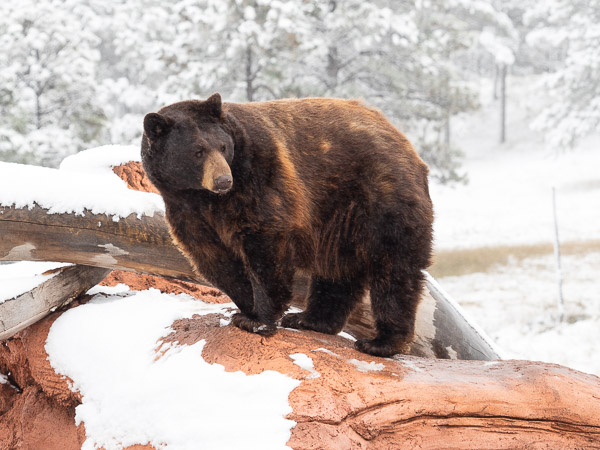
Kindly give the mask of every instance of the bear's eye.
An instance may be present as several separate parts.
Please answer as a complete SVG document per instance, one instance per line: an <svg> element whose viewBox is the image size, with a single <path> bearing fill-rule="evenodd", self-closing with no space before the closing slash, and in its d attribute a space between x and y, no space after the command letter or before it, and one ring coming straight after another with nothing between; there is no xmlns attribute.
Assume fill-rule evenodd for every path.
<svg viewBox="0 0 600 450"><path fill-rule="evenodd" d="M195 155L198 159L199 158L203 157L204 153L204 149L200 148L202 149L198 149L195 153Z"/></svg>
<svg viewBox="0 0 600 450"><path fill-rule="evenodd" d="M223 144L221 147L221 152L225 152L226 148L227 147Z"/></svg>

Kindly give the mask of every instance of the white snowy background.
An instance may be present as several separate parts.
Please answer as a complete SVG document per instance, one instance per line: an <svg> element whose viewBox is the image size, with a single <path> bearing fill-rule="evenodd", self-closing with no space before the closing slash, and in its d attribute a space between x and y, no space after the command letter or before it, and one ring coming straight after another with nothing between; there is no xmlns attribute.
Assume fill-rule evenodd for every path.
<svg viewBox="0 0 600 450"><path fill-rule="evenodd" d="M435 228L437 253L447 264L438 280L442 287L463 306L478 323L510 357L558 363L600 376L600 360L597 355L600 338L600 159L600 136L592 135L582 140L572 152L549 153L542 133L531 131L528 126L532 114L539 110L541 93L534 95L536 78L510 78L515 96L508 100L512 118L508 120L509 138L504 145L497 144L493 132L497 119L494 101L489 102L477 114L459 118L462 128L458 138L466 152L465 168L471 181L465 186L445 186L434 183L431 190L436 216ZM554 231L552 187L556 188L556 211L562 254L561 261L563 282L564 320L560 322L556 260L553 251ZM465 250L490 255L479 267L460 267ZM489 84L482 83L482 96L489 98ZM442 276L448 272L457 272L451 276Z"/></svg>
<svg viewBox="0 0 600 450"><path fill-rule="evenodd" d="M128 213L151 214L162 209L160 197L128 191L118 179L108 183L103 194L83 186L108 175L107 163L136 157L138 148L143 114L180 99L205 97L218 90L227 102L310 96L358 97L379 108L407 135L432 169L431 192L435 207L436 264L432 269L442 287L454 297L510 357L555 362L600 376L600 280L600 108L600 4L583 0L439 0L335 0L323 1L277 0L180 0L158 3L148 0L9 0L0 3L0 162L0 203L30 205L34 200L60 211L80 212L84 207L110 212L116 219ZM249 432L244 437L262 443L261 448L283 448L293 423L284 419L288 396L296 381L273 374L255 378L227 373L202 361L202 342L188 348L173 347L158 364L152 357L157 340L167 332L170 321L212 308L183 296L170 296L151 291L132 293L123 287L95 291L94 300L63 315L52 328L47 345L53 367L72 378L83 399L75 420L86 422L87 447L117 448L130 442L168 444L170 448L193 448L198 440L239 449L238 435L229 433L226 424L246 419L243 408L257 390L270 392L261 419L270 425L271 442ZM30 262L17 265L0 265L0 300L29 289ZM554 227L551 191L554 186L562 254L564 317L561 322L557 296L557 271L553 253ZM239 404L222 413L242 408L239 416L222 420L226 428L201 427L234 392ZM312 362L307 355L289 355L314 378ZM96 149L81 160L76 152L108 144L118 145ZM373 367L368 358L356 363L357 370ZM196 381L203 376L214 389L208 391ZM26 171L15 163L45 166ZM147 393L158 400L150 406Z"/></svg>

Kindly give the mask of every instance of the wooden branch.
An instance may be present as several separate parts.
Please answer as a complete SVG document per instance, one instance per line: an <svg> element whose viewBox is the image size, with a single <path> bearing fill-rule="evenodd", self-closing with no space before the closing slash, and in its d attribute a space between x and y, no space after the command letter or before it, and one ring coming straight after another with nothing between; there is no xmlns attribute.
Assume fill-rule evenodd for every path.
<svg viewBox="0 0 600 450"><path fill-rule="evenodd" d="M57 269L58 273L48 280L27 292L0 303L0 341L9 338L19 331L43 318L56 309L70 302L96 285L110 273L110 269L89 266L75 265Z"/></svg>
<svg viewBox="0 0 600 450"><path fill-rule="evenodd" d="M194 273L189 263L172 242L165 219L159 215L138 218L134 215L115 221L106 215L100 215L85 211L83 215L67 214L51 214L45 209L37 206L31 209L22 209L11 207L0 207L0 260L9 261L29 260L34 261L58 261L161 276L210 285L206 280ZM417 316L416 338L410 353L417 356L458 359L492 360L501 358L482 335L463 317L461 313L439 288L430 276ZM348 321L346 331L358 338L374 336L374 321L368 296L355 309ZM308 282L307 277L296 277L292 305L303 308Z"/></svg>

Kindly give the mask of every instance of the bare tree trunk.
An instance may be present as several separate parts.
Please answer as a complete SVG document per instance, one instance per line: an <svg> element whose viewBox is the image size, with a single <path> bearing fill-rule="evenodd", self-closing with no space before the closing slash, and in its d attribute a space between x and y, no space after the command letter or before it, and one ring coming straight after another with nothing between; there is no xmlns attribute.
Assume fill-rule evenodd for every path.
<svg viewBox="0 0 600 450"><path fill-rule="evenodd" d="M498 64L494 64L494 71L493 92L493 100L497 100L498 98L498 94L499 74L499 68Z"/></svg>
<svg viewBox="0 0 600 450"><path fill-rule="evenodd" d="M501 93L500 91L501 109L501 114L500 137L500 143L505 143L506 139L506 83L507 69L507 65L502 64L500 74L500 85Z"/></svg>
<svg viewBox="0 0 600 450"><path fill-rule="evenodd" d="M36 129L42 129L42 122L41 101L41 97L43 90L39 81L35 83L36 87L34 90L36 110L35 109ZM39 63L40 58L39 55L39 50L34 51L36 55L36 59Z"/></svg>
<svg viewBox="0 0 600 450"><path fill-rule="evenodd" d="M444 126L444 142L446 149L450 149L451 131L451 115L449 109L446 109L445 113Z"/></svg>
<svg viewBox="0 0 600 450"><path fill-rule="evenodd" d="M245 70L246 76L246 97L249 102L254 101L254 89L253 85L254 77L252 71L253 57L252 53L252 49L249 44L246 49L246 66Z"/></svg>
<svg viewBox="0 0 600 450"><path fill-rule="evenodd" d="M338 56L337 47L331 45L328 50L326 71L328 79L328 88L332 90L336 88L338 83L339 66L338 61Z"/></svg>
<svg viewBox="0 0 600 450"><path fill-rule="evenodd" d="M562 284L563 286L563 278L561 264L561 256L558 224L556 202L556 190L553 185L552 190L553 216L555 237L554 242L554 250L556 265L558 289L558 299L559 321L563 323L564 317L564 302Z"/></svg>
<svg viewBox="0 0 600 450"><path fill-rule="evenodd" d="M41 107L40 96L36 91L35 95L36 105L36 129L41 129Z"/></svg>
<svg viewBox="0 0 600 450"><path fill-rule="evenodd" d="M339 79L339 74L340 66L337 47L335 43L331 43L328 48L326 71L327 77L327 87L329 90L333 90L337 87ZM337 1L333 0L329 0L329 12L332 13L336 10L337 6Z"/></svg>

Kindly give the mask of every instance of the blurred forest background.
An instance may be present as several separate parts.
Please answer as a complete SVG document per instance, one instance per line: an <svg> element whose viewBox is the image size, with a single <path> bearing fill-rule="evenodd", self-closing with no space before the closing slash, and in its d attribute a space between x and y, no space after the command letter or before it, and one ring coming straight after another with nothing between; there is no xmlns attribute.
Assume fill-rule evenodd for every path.
<svg viewBox="0 0 600 450"><path fill-rule="evenodd" d="M541 73L543 78L537 89L556 92L556 100L536 117L532 126L549 132L550 141L559 149L569 148L578 137L596 128L600 115L599 53L594 50L600 43L600 4L583 0L553 0L545 2L530 0L372 0L178 0L170 2L147 0L9 0L0 2L0 160L55 166L67 155L104 143L139 143L143 115L169 103L189 98L203 98L218 90L227 101L253 101L289 97L324 96L363 99L382 110L412 140L440 182L464 180L460 147L453 138L453 118L479 108L479 87L483 79L493 82L493 96L499 100L497 126L490 131L505 140L506 77Z"/></svg>

